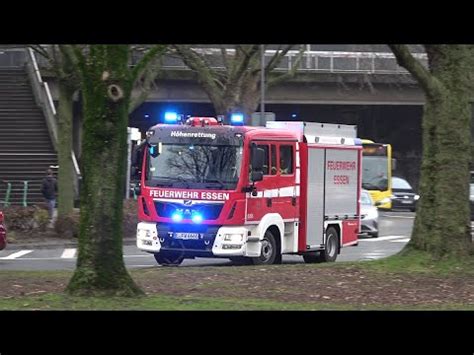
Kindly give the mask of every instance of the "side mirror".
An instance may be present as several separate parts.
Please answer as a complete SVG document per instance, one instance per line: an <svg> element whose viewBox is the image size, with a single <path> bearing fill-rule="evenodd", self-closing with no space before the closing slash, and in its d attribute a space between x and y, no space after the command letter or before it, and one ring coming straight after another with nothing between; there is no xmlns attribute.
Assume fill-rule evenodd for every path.
<svg viewBox="0 0 474 355"><path fill-rule="evenodd" d="M263 180L263 171L261 170L257 171L253 170L251 174L251 179L254 183L255 182Z"/></svg>
<svg viewBox="0 0 474 355"><path fill-rule="evenodd" d="M397 161L396 159L392 159L391 162L392 170L396 170L397 166Z"/></svg>
<svg viewBox="0 0 474 355"><path fill-rule="evenodd" d="M131 177L135 179L139 180L141 175L141 170L143 162L144 145L142 144L137 146L136 146L134 150L132 155L131 168Z"/></svg>

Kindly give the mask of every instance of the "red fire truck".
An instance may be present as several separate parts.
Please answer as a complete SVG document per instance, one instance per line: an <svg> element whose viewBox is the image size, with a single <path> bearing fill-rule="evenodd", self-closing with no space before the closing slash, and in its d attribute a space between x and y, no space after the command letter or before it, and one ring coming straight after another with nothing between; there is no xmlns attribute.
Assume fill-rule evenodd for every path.
<svg viewBox="0 0 474 355"><path fill-rule="evenodd" d="M179 265L185 258L206 257L228 258L239 263L268 264L281 263L283 253L302 255L306 263L335 261L342 247L357 244L360 231L360 207L362 144L356 136L356 126L298 122L268 122L266 127L252 127L240 125L225 125L218 119L207 117L191 117L181 124L158 124L149 129L146 140L137 148L134 165L140 176L138 203L137 248L153 253L158 263L164 265Z"/></svg>

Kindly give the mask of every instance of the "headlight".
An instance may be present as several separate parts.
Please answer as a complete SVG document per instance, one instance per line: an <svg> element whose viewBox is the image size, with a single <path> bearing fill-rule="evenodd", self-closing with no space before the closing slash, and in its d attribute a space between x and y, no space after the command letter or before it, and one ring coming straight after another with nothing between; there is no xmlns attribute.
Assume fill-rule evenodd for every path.
<svg viewBox="0 0 474 355"><path fill-rule="evenodd" d="M391 202L391 199L388 197L385 198L379 201L381 202L378 203L382 204L386 204Z"/></svg>
<svg viewBox="0 0 474 355"><path fill-rule="evenodd" d="M421 197L419 195L415 195L414 198L415 201L419 199Z"/></svg>
<svg viewBox="0 0 474 355"><path fill-rule="evenodd" d="M371 209L367 214L367 219L377 219L378 217L378 211L375 209Z"/></svg>
<svg viewBox="0 0 474 355"><path fill-rule="evenodd" d="M243 235L241 234L225 234L224 237L224 241L228 241L236 243L241 243L243 240Z"/></svg>

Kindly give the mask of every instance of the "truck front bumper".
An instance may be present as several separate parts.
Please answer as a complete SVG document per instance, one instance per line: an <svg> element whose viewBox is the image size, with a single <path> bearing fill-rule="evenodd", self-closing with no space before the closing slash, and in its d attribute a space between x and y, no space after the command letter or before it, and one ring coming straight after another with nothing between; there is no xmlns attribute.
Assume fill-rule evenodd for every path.
<svg viewBox="0 0 474 355"><path fill-rule="evenodd" d="M251 226L227 226L217 227L209 226L207 229L204 225L201 231L193 233L186 225L180 226L185 232L178 231L179 227L174 226L172 230L169 226L155 223L145 222L140 222L137 226L137 248L151 253L158 253L161 251L173 251L184 253L184 257L193 257L197 256L204 257L259 256L261 247L259 238L251 234L255 232ZM185 238L192 237L192 239L182 239L184 234Z"/></svg>

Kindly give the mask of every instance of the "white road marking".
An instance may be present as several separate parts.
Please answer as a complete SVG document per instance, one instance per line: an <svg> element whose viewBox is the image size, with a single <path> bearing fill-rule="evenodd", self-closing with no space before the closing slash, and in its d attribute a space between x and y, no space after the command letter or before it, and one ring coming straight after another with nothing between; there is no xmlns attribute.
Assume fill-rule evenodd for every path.
<svg viewBox="0 0 474 355"><path fill-rule="evenodd" d="M392 240L389 242L394 243L405 243L409 241L411 239L409 238L406 238L402 239Z"/></svg>
<svg viewBox="0 0 474 355"><path fill-rule="evenodd" d="M383 216L381 217L394 218L410 219L414 219L416 217L414 216L407 216L391 215L384 214L380 216Z"/></svg>
<svg viewBox="0 0 474 355"><path fill-rule="evenodd" d="M366 239L359 239L359 242L375 242L389 240L405 238L407 238L407 236L384 236L382 237Z"/></svg>
<svg viewBox="0 0 474 355"><path fill-rule="evenodd" d="M61 257L28 257L19 259L15 259L22 255L32 252L33 251L25 251L28 253L24 253L20 255L15 255L19 253L15 253L6 257L0 257L0 260L13 260L18 261L16 260L29 261L40 261L38 260L50 261L54 260L73 261L73 257L63 257L64 253ZM122 257L127 258L133 258L154 257L152 256L154 255L151 254L147 255L125 255Z"/></svg>
<svg viewBox="0 0 474 355"><path fill-rule="evenodd" d="M74 248L68 248L70 249L65 249L61 256L61 258L69 259L74 257L76 253L76 249Z"/></svg>
<svg viewBox="0 0 474 355"><path fill-rule="evenodd" d="M27 254L31 253L34 250L23 250L16 252L7 256L8 257L1 257L0 259L5 260L10 260L15 259Z"/></svg>

